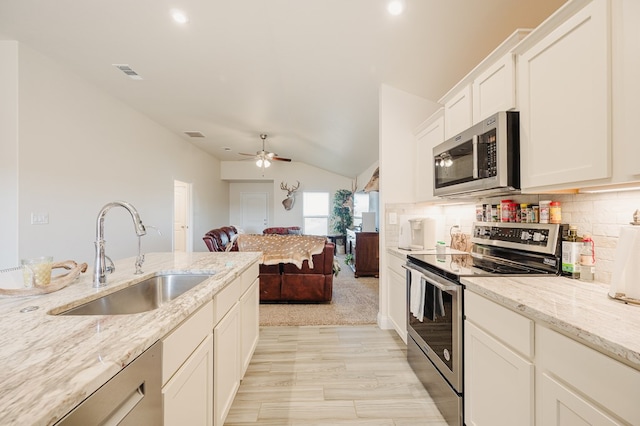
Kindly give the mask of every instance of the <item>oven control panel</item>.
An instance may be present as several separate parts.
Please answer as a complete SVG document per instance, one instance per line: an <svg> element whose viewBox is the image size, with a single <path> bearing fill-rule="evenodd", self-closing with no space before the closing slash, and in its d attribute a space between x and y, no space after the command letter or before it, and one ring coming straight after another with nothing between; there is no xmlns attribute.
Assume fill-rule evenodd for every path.
<svg viewBox="0 0 640 426"><path fill-rule="evenodd" d="M477 244L492 245L500 247L513 248L540 252L551 253L555 250L560 232L560 225L554 224L542 224L534 223L530 224L516 223L500 223L478 222L473 225L472 241Z"/></svg>

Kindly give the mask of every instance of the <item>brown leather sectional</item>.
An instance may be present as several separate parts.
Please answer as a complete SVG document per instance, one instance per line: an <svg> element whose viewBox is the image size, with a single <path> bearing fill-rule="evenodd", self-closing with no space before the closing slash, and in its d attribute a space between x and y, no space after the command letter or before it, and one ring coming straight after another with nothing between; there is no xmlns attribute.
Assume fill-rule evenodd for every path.
<svg viewBox="0 0 640 426"><path fill-rule="evenodd" d="M326 242L323 252L312 256L313 268L309 268L309 262L305 260L300 269L291 263L282 263L275 265L260 265L260 303L284 302L301 303L324 303L332 301L334 243ZM212 230L206 233L203 239L210 251L225 251L229 243L237 233L237 229L233 225ZM233 245L230 251L237 251L237 246Z"/></svg>

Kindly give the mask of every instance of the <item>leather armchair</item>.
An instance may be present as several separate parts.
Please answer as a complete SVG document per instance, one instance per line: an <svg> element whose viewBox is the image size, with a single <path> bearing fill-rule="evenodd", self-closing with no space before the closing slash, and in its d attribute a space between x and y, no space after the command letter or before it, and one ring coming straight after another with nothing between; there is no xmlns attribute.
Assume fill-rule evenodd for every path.
<svg viewBox="0 0 640 426"><path fill-rule="evenodd" d="M229 251L227 248L229 244L238 234L237 228L233 226L226 226L208 231L203 238L203 239L210 252L220 252ZM238 251L237 245L234 240L230 251Z"/></svg>

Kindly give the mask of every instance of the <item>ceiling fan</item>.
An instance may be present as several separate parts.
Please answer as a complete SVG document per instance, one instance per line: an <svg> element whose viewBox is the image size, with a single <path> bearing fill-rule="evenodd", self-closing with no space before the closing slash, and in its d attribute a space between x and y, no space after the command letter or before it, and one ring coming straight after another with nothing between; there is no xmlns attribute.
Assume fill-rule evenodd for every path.
<svg viewBox="0 0 640 426"><path fill-rule="evenodd" d="M256 160L256 165L262 168L266 168L270 166L272 161L280 161L291 162L291 159L287 158L281 157L274 153L265 151L265 141L268 135L263 133L259 135L262 140L262 150L256 152L256 154L239 153L240 155L251 156Z"/></svg>

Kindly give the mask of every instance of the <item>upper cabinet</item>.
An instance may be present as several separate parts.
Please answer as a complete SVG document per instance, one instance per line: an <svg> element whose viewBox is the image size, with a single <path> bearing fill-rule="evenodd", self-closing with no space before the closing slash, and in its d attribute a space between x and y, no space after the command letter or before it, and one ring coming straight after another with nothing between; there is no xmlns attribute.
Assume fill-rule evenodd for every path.
<svg viewBox="0 0 640 426"><path fill-rule="evenodd" d="M516 31L491 53L477 66L444 96L439 102L444 105L444 113L445 139L451 138L487 117L499 111L513 110L516 106L516 92L515 56L511 50L525 37L529 34L530 30L521 29Z"/></svg>
<svg viewBox="0 0 640 426"><path fill-rule="evenodd" d="M640 106L637 101L640 90L640 31L637 24L640 20L640 3L635 0L572 0L556 12L515 49L518 56L517 71L521 137L521 179L523 192L539 192L569 189L581 189L623 186L640 182L640 166L636 160L640 155L640 146L633 137L634 123L640 113Z"/></svg>
<svg viewBox="0 0 640 426"><path fill-rule="evenodd" d="M520 111L521 175L522 188L535 192L541 187L553 185L573 184L579 181L607 178L611 173L611 99L610 95L611 79L609 62L610 54L610 9L608 0L585 1L581 0L568 3L533 32L516 50L518 54L518 106Z"/></svg>
<svg viewBox="0 0 640 426"><path fill-rule="evenodd" d="M438 198L433 195L434 183L434 165L433 148L444 141L444 109L442 108L435 113L421 124L416 130L416 152L414 169L415 171L415 201L419 202L432 201Z"/></svg>

